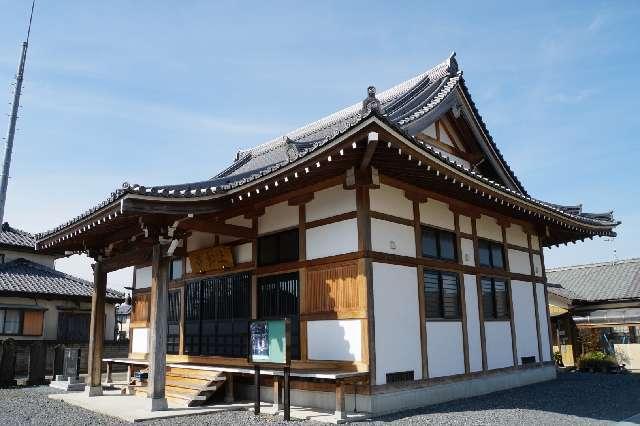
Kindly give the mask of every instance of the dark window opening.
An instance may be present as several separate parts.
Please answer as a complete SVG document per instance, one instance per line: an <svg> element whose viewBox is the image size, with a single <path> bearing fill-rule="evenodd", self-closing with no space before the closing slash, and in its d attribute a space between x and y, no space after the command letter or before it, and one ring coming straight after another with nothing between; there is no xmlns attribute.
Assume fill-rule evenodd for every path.
<svg viewBox="0 0 640 426"><path fill-rule="evenodd" d="M258 266L264 266L287 262L295 261L299 260L299 229L294 229L269 235L258 238Z"/></svg>
<svg viewBox="0 0 640 426"><path fill-rule="evenodd" d="M251 275L247 273L235 274L195 281L187 283L185 290L185 353L195 355L241 357L247 356L248 344L248 323L251 317Z"/></svg>
<svg viewBox="0 0 640 426"><path fill-rule="evenodd" d="M483 310L483 315L485 319L497 319L501 320L505 319L509 319L509 303L507 291L507 284L503 279L489 278L482 278L481 283Z"/></svg>
<svg viewBox="0 0 640 426"><path fill-rule="evenodd" d="M455 233L427 227L422 227L422 255L426 257L445 260L457 260L456 237Z"/></svg>
<svg viewBox="0 0 640 426"><path fill-rule="evenodd" d="M407 371L403 372L395 372L386 374L386 380L387 384L405 382L414 380L414 371Z"/></svg>
<svg viewBox="0 0 640 426"><path fill-rule="evenodd" d="M168 294L168 304L167 327L168 327L167 334L167 354L179 354L180 332L180 323L181 309L180 290L177 291L170 291Z"/></svg>
<svg viewBox="0 0 640 426"><path fill-rule="evenodd" d="M298 272L262 277L258 278L258 319L274 319L289 318L291 322L291 355L292 359L300 359L299 326L299 276Z"/></svg>
<svg viewBox="0 0 640 426"><path fill-rule="evenodd" d="M57 340L63 342L68 342L72 341L77 342L84 342L89 340L89 336L91 317L91 313L83 313L61 312L58 315L58 323Z"/></svg>
<svg viewBox="0 0 640 426"><path fill-rule="evenodd" d="M536 357L534 356L524 356L526 357L521 357L521 364L525 365L526 364L531 364L536 362Z"/></svg>
<svg viewBox="0 0 640 426"><path fill-rule="evenodd" d="M430 270L424 270L424 277L425 305L425 314L426 318L447 319L458 319L461 317L460 308L459 285L459 279L457 274Z"/></svg>
<svg viewBox="0 0 640 426"><path fill-rule="evenodd" d="M480 267L481 266L502 269L504 269L504 257L503 246L502 244L485 240L478 240L478 253Z"/></svg>

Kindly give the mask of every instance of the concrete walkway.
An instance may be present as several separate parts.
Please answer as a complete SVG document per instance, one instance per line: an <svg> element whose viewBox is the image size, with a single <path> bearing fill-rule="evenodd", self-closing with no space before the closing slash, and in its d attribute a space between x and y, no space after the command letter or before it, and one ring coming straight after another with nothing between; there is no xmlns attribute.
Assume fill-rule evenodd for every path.
<svg viewBox="0 0 640 426"><path fill-rule="evenodd" d="M62 401L75 406L129 422L137 422L186 416L201 415L227 411L244 410L252 411L254 406L253 402L219 403L212 405L196 407L186 407L178 406L169 402L169 409L165 411L150 411L148 398L131 395L122 395L119 390L105 390L103 396L95 397L89 397L83 392L71 392L49 395L49 398ZM290 415L292 419L303 420L311 420L324 423L337 423L333 412L327 412L292 406ZM282 411L278 412L272 404L263 402L261 406L261 413L275 415L282 415ZM365 420L365 416L350 414L342 423Z"/></svg>

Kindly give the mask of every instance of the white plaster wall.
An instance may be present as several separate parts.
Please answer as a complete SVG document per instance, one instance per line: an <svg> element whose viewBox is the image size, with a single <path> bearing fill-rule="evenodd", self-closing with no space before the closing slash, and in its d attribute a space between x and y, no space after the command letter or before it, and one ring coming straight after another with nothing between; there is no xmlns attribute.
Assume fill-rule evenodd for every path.
<svg viewBox="0 0 640 426"><path fill-rule="evenodd" d="M152 273L152 267L150 266L139 268L135 268L135 289L147 288L151 287Z"/></svg>
<svg viewBox="0 0 640 426"><path fill-rule="evenodd" d="M263 234L288 228L290 228L299 224L299 206L289 206L287 201L269 206L265 208L265 213L258 218L258 233Z"/></svg>
<svg viewBox="0 0 640 426"><path fill-rule="evenodd" d="M371 221L371 237L372 249L376 251L414 257L416 256L415 237L415 232L413 227L374 218Z"/></svg>
<svg viewBox="0 0 640 426"><path fill-rule="evenodd" d="M480 219L477 219L476 224L477 233L480 237L497 241L502 242L502 230L501 226L497 223L495 218L485 215L481 215Z"/></svg>
<svg viewBox="0 0 640 426"><path fill-rule="evenodd" d="M252 249L253 251L252 243L247 243L241 244L232 247L232 250L235 263L239 263L250 262L252 261Z"/></svg>
<svg viewBox="0 0 640 426"><path fill-rule="evenodd" d="M510 272L531 275L531 265L529 255L530 253L519 250L513 249L508 249L509 262L509 266Z"/></svg>
<svg viewBox="0 0 640 426"><path fill-rule="evenodd" d="M506 237L509 244L517 245L528 249L528 242L527 235L524 231L521 225L515 224L511 224L506 230Z"/></svg>
<svg viewBox="0 0 640 426"><path fill-rule="evenodd" d="M341 185L315 192L313 200L307 203L305 208L307 221L312 221L354 211L356 210L356 199L355 190L345 190Z"/></svg>
<svg viewBox="0 0 640 426"><path fill-rule="evenodd" d="M333 320L311 321L307 321L307 331L308 359L313 360L357 361L362 361L362 327L361 320L354 319L352 320Z"/></svg>
<svg viewBox="0 0 640 426"><path fill-rule="evenodd" d="M376 353L376 384L386 384L386 373L413 370L416 378L422 377L421 362L420 329L421 325L419 320L417 273L416 268L372 262L373 280L374 312L376 322L375 331Z"/></svg>
<svg viewBox="0 0 640 426"><path fill-rule="evenodd" d="M240 215L225 220L225 223L228 224L246 227L251 228L252 226L252 219L248 218L245 218L244 215Z"/></svg>
<svg viewBox="0 0 640 426"><path fill-rule="evenodd" d="M202 232L198 231L192 231L191 235L187 239L187 251L189 252L208 247L215 246L215 234Z"/></svg>
<svg viewBox="0 0 640 426"><path fill-rule="evenodd" d="M537 250L539 250L540 249L539 240L538 236L532 234L531 239L532 245L532 249Z"/></svg>
<svg viewBox="0 0 640 426"><path fill-rule="evenodd" d="M485 321L485 344L487 355L487 365L488 369L495 369L513 366L513 357L510 321Z"/></svg>
<svg viewBox="0 0 640 426"><path fill-rule="evenodd" d="M472 229L471 218L463 215L459 215L459 221L460 231L464 233L471 234L472 234Z"/></svg>
<svg viewBox="0 0 640 426"><path fill-rule="evenodd" d="M542 266L541 259L540 255L536 254L533 254L533 258L534 274L536 276L542 277L543 276L542 271Z"/></svg>
<svg viewBox="0 0 640 426"><path fill-rule="evenodd" d="M432 225L448 229L455 230L454 213L449 208L449 204L433 199L428 199L427 203L420 203L419 207L420 213L420 219L421 223Z"/></svg>
<svg viewBox="0 0 640 426"><path fill-rule="evenodd" d="M47 266L54 269L55 257L45 255L18 251L8 250L0 250L0 253L4 254L5 257L4 262L7 263L14 260L21 258L40 264Z"/></svg>
<svg viewBox="0 0 640 426"><path fill-rule="evenodd" d="M413 203L404 196L404 191L388 185L381 184L379 189L370 189L370 209L377 212L384 213L408 219L413 219Z"/></svg>
<svg viewBox="0 0 640 426"><path fill-rule="evenodd" d="M550 339L548 325L548 320L544 292L544 284L538 283L536 285L539 319L540 336L542 349L542 361L551 361L550 348Z"/></svg>
<svg viewBox="0 0 640 426"><path fill-rule="evenodd" d="M131 331L131 340L132 338L131 347L131 353L148 353L148 348L149 328L132 328Z"/></svg>
<svg viewBox="0 0 640 426"><path fill-rule="evenodd" d="M474 249L473 240L465 238L461 238L460 241L462 257L462 261L464 265L475 266L475 253Z"/></svg>
<svg viewBox="0 0 640 426"><path fill-rule="evenodd" d="M427 322L426 326L427 344L428 368L430 378L447 376L465 373L464 362L464 353L462 329L462 325L460 321L443 322L438 321L436 322Z"/></svg>
<svg viewBox="0 0 640 426"><path fill-rule="evenodd" d="M482 371L482 353L480 323L477 289L476 275L464 274L465 306L467 318L467 337L469 352L469 366L471 372Z"/></svg>
<svg viewBox="0 0 640 426"><path fill-rule="evenodd" d="M536 325L535 308L533 294L533 283L512 280L511 286L513 305L513 318L516 331L516 342L518 363L521 364L521 357L535 356L536 360L539 361L538 350L538 341Z"/></svg>
<svg viewBox="0 0 640 426"><path fill-rule="evenodd" d="M351 219L312 228L306 230L306 253L307 259L313 259L320 258L358 251L358 238L357 219Z"/></svg>

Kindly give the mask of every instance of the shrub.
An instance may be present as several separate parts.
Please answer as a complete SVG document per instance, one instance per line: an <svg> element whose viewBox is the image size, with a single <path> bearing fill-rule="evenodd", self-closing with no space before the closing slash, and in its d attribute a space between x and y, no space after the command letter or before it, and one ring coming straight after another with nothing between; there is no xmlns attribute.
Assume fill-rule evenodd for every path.
<svg viewBox="0 0 640 426"><path fill-rule="evenodd" d="M589 370L602 371L606 371L617 366L617 362L615 357L611 356L599 351L595 351L593 352L589 352L580 357L578 361L578 367L583 371Z"/></svg>

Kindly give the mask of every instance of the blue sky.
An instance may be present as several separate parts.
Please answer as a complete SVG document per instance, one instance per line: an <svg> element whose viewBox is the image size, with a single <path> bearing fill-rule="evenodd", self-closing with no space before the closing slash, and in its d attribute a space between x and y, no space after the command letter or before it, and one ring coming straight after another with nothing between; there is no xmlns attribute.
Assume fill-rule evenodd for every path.
<svg viewBox="0 0 640 426"><path fill-rule="evenodd" d="M600 239L545 251L547 267L614 259L640 256L639 121L640 100L637 78L640 73L640 3L634 2L373 2L239 2L171 1L51 2L39 1L36 8L5 217L13 225L35 233L50 228L93 206L125 181L146 184L180 183L209 177L229 163L237 149L251 147L362 99L370 83L382 90L419 73L442 61L454 49L476 104L507 161L533 196L556 203L582 203L587 211L614 211L623 224L615 241ZM30 1L0 0L0 83L7 103L25 29ZM61 270L89 278L89 261L76 256L56 262ZM130 271L110 275L109 286L121 287L130 281ZM5 102L0 127L4 133L9 105Z"/></svg>

